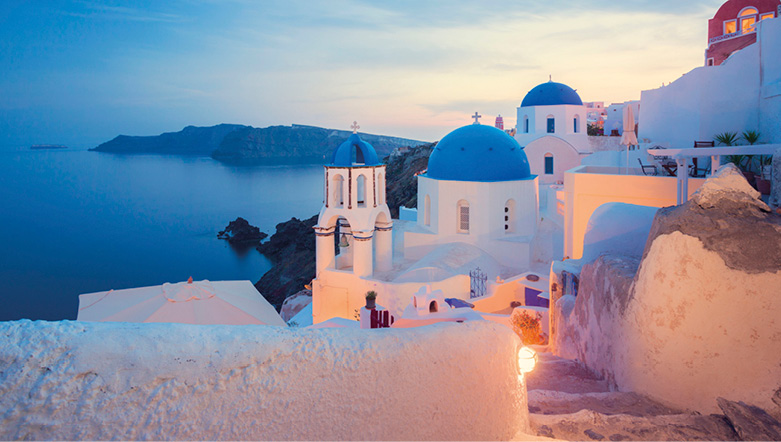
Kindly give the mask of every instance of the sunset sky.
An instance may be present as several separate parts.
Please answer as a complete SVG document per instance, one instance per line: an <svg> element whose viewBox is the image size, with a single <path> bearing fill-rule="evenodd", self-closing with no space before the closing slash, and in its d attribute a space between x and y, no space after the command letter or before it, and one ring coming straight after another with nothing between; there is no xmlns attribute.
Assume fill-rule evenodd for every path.
<svg viewBox="0 0 781 442"><path fill-rule="evenodd" d="M549 77L577 89L584 101L614 102L640 98L640 90L656 88L703 64L708 21L724 1L636 0L588 2L564 0L544 1L402 1L382 2L335 0L329 2L180 0L124 2L59 1L55 2L5 0L0 16L0 146L57 143L88 148L121 134L146 135L178 130L187 125L211 125L224 122L263 126L297 123L344 129L357 119L363 131L434 141L471 119L467 116L479 110L485 124L501 113L507 124L514 124L516 109L526 92Z"/></svg>

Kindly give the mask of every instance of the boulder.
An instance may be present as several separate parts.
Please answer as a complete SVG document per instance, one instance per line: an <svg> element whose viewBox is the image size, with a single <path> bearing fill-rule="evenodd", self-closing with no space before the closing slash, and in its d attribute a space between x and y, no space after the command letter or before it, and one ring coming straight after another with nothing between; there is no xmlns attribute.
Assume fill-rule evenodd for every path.
<svg viewBox="0 0 781 442"><path fill-rule="evenodd" d="M312 302L312 292L308 289L304 289L286 298L282 305L280 312L280 315L285 322L287 322L295 316L304 308Z"/></svg>
<svg viewBox="0 0 781 442"><path fill-rule="evenodd" d="M260 231L260 228L250 225L248 221L241 217L239 217L235 220L230 222L226 228L218 233L218 238L227 240L232 245L240 245L255 246L259 245L261 241L267 237L268 235Z"/></svg>

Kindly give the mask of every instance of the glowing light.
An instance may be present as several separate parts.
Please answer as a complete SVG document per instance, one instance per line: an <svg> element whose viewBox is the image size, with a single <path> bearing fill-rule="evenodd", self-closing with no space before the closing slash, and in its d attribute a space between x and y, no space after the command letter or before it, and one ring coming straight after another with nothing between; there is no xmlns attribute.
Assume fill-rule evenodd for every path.
<svg viewBox="0 0 781 442"><path fill-rule="evenodd" d="M524 346L519 350L518 355L519 370L523 373L528 373L534 370L538 357L535 351L529 347Z"/></svg>

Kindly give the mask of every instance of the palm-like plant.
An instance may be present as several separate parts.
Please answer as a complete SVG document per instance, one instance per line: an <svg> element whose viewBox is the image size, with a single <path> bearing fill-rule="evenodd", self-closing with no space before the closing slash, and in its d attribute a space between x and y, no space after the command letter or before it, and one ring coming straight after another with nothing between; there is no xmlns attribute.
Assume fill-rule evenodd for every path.
<svg viewBox="0 0 781 442"><path fill-rule="evenodd" d="M736 132L724 132L714 136L715 141L722 145L729 146L734 146L737 140L738 140L738 136Z"/></svg>
<svg viewBox="0 0 781 442"><path fill-rule="evenodd" d="M741 138L746 141L749 145L753 145L758 143L759 142L760 134L758 131L751 130L747 130L742 133Z"/></svg>

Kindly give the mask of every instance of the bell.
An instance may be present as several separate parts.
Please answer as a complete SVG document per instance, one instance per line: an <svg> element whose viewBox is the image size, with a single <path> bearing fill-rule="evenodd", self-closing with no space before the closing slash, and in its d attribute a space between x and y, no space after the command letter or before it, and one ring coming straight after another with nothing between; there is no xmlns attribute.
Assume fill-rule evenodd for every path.
<svg viewBox="0 0 781 442"><path fill-rule="evenodd" d="M340 241L338 245L343 248L349 246L348 240L347 239L346 234L342 234L341 237Z"/></svg>

